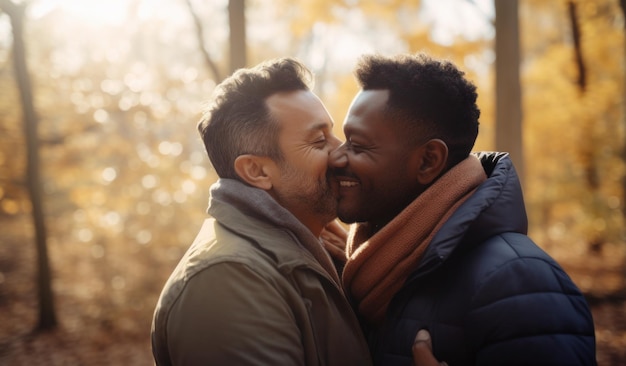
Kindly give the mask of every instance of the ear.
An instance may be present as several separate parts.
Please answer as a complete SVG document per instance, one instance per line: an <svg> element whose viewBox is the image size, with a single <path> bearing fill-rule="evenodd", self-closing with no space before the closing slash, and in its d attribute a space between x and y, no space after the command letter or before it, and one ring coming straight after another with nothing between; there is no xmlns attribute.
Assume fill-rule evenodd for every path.
<svg viewBox="0 0 626 366"><path fill-rule="evenodd" d="M420 147L420 157L417 176L419 182L424 185L429 185L441 175L447 165L448 153L447 145L441 139L433 139L428 141Z"/></svg>
<svg viewBox="0 0 626 366"><path fill-rule="evenodd" d="M235 160L234 167L236 172L244 181L252 186L265 190L270 190L273 186L270 172L272 167L270 166L275 163L270 159L266 157L257 156L257 155L246 154L238 156Z"/></svg>

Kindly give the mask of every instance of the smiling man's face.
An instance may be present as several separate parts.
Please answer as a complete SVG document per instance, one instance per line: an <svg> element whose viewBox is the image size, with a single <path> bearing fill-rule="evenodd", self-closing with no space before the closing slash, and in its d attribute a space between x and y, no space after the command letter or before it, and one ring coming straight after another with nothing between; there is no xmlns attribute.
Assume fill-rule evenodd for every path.
<svg viewBox="0 0 626 366"><path fill-rule="evenodd" d="M267 104L271 114L277 121L280 126L278 142L284 159L275 165L275 179L270 192L280 204L286 208L317 236L323 227L335 217L337 201L329 185L328 165L329 153L340 145L340 141L332 132L333 121L323 104L315 94L309 91L298 90L293 92L275 94L267 99Z"/></svg>
<svg viewBox="0 0 626 366"><path fill-rule="evenodd" d="M343 125L346 142L332 154L329 163L336 180L336 186L338 197L338 217L345 222L369 222L380 227L389 222L422 192L424 187L419 184L414 167L419 149L407 143L407 139L399 129L400 123L395 123L385 115L386 105L389 95L389 90L365 90L358 93L351 105Z"/></svg>

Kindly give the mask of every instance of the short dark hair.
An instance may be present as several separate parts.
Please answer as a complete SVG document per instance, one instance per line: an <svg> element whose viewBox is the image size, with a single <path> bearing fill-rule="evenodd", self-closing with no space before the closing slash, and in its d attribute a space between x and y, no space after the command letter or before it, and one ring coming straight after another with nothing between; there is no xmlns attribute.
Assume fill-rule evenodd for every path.
<svg viewBox="0 0 626 366"><path fill-rule="evenodd" d="M389 121L400 121L399 128L403 128L402 134L409 137L409 143L425 142L424 138L439 138L447 144L449 150L448 167L453 166L468 156L474 145L478 132L480 111L476 104L477 94L475 85L464 77L464 73L449 61L437 60L423 53L413 54L397 55L393 56L367 55L360 58L355 71L359 83L363 90L374 89L383 89L390 90L386 113Z"/></svg>
<svg viewBox="0 0 626 366"><path fill-rule="evenodd" d="M244 154L251 154L268 157L279 162L284 159L278 143L279 124L271 115L266 103L267 98L277 93L311 89L313 80L311 71L300 62L291 58L280 58L265 61L252 68L238 70L216 87L199 123L198 128L210 160L219 177L223 178L240 179L234 168L234 162L237 157Z"/></svg>

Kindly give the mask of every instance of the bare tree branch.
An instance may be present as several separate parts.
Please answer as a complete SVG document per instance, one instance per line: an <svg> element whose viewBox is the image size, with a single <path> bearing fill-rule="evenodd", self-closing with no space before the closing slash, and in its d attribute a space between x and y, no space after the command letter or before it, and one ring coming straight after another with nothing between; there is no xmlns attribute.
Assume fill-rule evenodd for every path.
<svg viewBox="0 0 626 366"><path fill-rule="evenodd" d="M467 2L471 4L483 15L485 19L489 19L491 25L495 27L495 19L491 18L488 14L481 9L478 5L475 0L467 0ZM492 0L495 1L499 1L497 0Z"/></svg>
<svg viewBox="0 0 626 366"><path fill-rule="evenodd" d="M19 14L21 6L18 5L9 0L0 0L0 10L2 10L8 14L11 17Z"/></svg>
<svg viewBox="0 0 626 366"><path fill-rule="evenodd" d="M220 71L216 64L211 57L207 49L206 49L203 29L202 22L198 14L194 11L193 6L190 0L185 0L190 13L194 21L195 27L200 49L206 63L209 68L213 74L216 83L222 82L223 78Z"/></svg>

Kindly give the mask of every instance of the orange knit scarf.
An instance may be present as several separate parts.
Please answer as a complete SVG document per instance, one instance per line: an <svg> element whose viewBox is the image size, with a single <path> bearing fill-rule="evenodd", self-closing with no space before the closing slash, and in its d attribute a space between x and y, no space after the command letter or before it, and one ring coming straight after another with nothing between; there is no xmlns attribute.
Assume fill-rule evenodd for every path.
<svg viewBox="0 0 626 366"><path fill-rule="evenodd" d="M372 324L379 325L382 321L388 305L395 293L400 289L411 272L415 269L432 238L451 215L474 191L487 178L479 160L475 156L471 155L447 172L417 198L389 223L368 239L370 229L367 223L354 225L351 228L346 249L348 257L342 279L346 290L357 303L359 313Z"/></svg>

